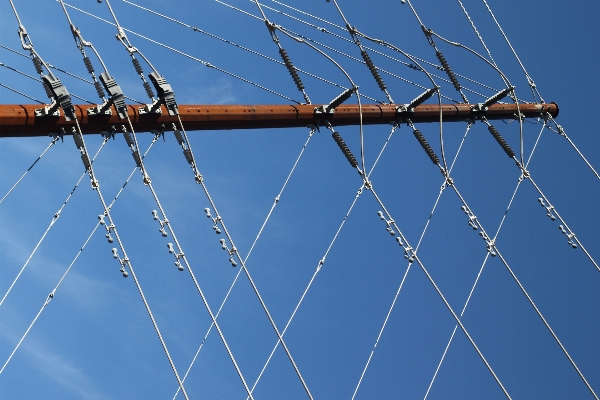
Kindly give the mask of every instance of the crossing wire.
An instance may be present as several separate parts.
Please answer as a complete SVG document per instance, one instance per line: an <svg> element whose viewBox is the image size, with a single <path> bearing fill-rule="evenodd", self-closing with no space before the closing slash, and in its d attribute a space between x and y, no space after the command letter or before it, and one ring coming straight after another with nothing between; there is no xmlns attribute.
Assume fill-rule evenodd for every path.
<svg viewBox="0 0 600 400"><path fill-rule="evenodd" d="M340 35L338 35L326 29L271 7L264 5L262 6L266 8L316 29L321 32L328 34L336 38L349 42L352 42L350 40ZM401 64L409 68L417 71L421 71L421 68L414 64L397 59L370 47L363 45L364 48L370 51ZM341 30L345 30L347 29L336 24L283 3L275 0L271 0L276 3L291 9L295 11L331 25ZM457 73L456 76L485 88L496 92L497 90L487 85L470 78ZM410 56L421 63L429 65L438 70L443 70L442 66L436 64L412 55ZM486 96L474 90L464 87L465 90L480 96L485 98ZM436 79L451 83L449 79L432 74ZM416 84L403 78L395 76L397 79L405 80L406 82L416 86ZM394 76L385 70L379 69L383 72ZM448 98L449 99L454 102L459 102ZM362 60L355 59L360 62Z"/></svg>
<svg viewBox="0 0 600 400"><path fill-rule="evenodd" d="M323 48L344 56L356 62L366 65L365 61L359 59L341 51L335 48L319 42L306 36L302 35L287 28L285 28L286 31L295 36L304 40L312 43ZM418 84L391 72L381 68L379 68L380 71L393 77L400 80L422 89L426 89L426 87ZM215 1L243 14L254 18L260 20L260 17L233 6L220 0L215 0ZM457 104L459 102L447 96L443 95L442 97ZM377 100L371 97L360 94L363 97L376 102ZM365 46L366 49L377 53L377 51ZM420 67L418 67L417 71L426 72ZM263 4L262 6L269 9L276 10ZM350 40L338 35L343 40L349 41ZM444 79L437 76L432 74L435 78ZM378 101L382 104L384 102ZM486 96L482 95L480 96L484 97ZM382 53L382 55L387 56Z"/></svg>
<svg viewBox="0 0 600 400"><path fill-rule="evenodd" d="M250 248L243 261L247 263L249 258L261 235L276 207L279 203L286 187L298 164L317 128L315 127L311 127L306 141L303 146L282 187L274 199L273 203ZM185 381L212 329L214 324L211 323L198 348L184 376L183 381ZM222 302L215 316L217 319L226 302L243 269L239 269ZM179 389L177 389L173 398L174 400L179 392ZM253 391L254 387L250 389Z"/></svg>
<svg viewBox="0 0 600 400"><path fill-rule="evenodd" d="M168 350L165 342L160 331L135 273L134 269L126 252L103 196L101 192L100 186L93 169L85 141L68 92L58 79L54 77L47 65L35 50L31 41L19 17L12 0L9 0L13 11L19 25L19 34L23 48L30 51L32 58L34 56L35 66L41 76L57 85L61 92L60 99L57 93L52 93L54 102L62 109L65 116L74 121L73 136L76 141L76 144L81 154L82 161L91 180L92 189L96 191L98 195L104 210L104 214L110 222L110 226L106 228L108 232L106 236L110 238L111 229L115 235L123 256L121 263L124 276L125 276L125 264L129 268L130 272L157 334L163 348L175 375L181 385L177 371ZM42 66L50 73L44 77ZM185 391L182 386L183 395L187 398Z"/></svg>
<svg viewBox="0 0 600 400"><path fill-rule="evenodd" d="M141 9L165 19L183 26L190 29L195 32L203 34L245 51L281 65L286 65L281 61L276 59L249 48L236 43L229 40L213 34L204 30L175 19L169 16L160 13L127 0L123 0L125 3L130 4ZM333 86L346 90L349 89L343 86L300 68L294 67L297 71L304 74ZM377 101L373 98L362 95L361 96L368 98L373 101Z"/></svg>
<svg viewBox="0 0 600 400"><path fill-rule="evenodd" d="M305 298L317 275L320 271L325 263L327 257L351 213L355 205L365 188L363 183L358 190L349 208L328 246L323 256L319 261L315 270L305 289L286 324L282 333L282 337L284 335L291 323ZM398 127L398 125L394 124L388 137L375 160L369 172L369 176L372 174L382 155L387 146ZM279 340L274 346L268 358L262 368L252 388L253 391L260 380L272 358L279 344Z"/></svg>
<svg viewBox="0 0 600 400"><path fill-rule="evenodd" d="M440 369L457 330L458 326L456 324L446 346L441 358L437 366L424 398L426 400ZM524 178L521 176L518 181L508 205L504 213L500 223L492 240L496 242L506 218L516 196L518 190ZM490 254L488 251L479 270L475 280L472 286L466 301L461 311L460 317L462 318L471 299L475 289L478 283L484 268L489 258ZM537 147L539 141L546 126L544 123L538 135L535 143L526 163L527 166L532 158Z"/></svg>
<svg viewBox="0 0 600 400"><path fill-rule="evenodd" d="M275 95L298 104L300 104L300 102L254 82L230 72L206 61L200 59L157 41L126 28L123 28L123 30L150 42L165 48L169 50L203 64L205 66L226 74L251 85ZM65 3L66 6L74 9L82 13L106 23L115 26L115 24L109 21L67 3Z"/></svg>
<svg viewBox="0 0 600 400"><path fill-rule="evenodd" d="M55 297L58 289L74 265L101 224L99 220L93 229L86 239L65 271L53 289L48 295L40 309L16 345L6 361L0 370L0 374L3 372L30 331L42 313ZM125 182L121 187L108 207L110 210L136 171L137 167L132 170ZM144 159L154 144L158 140L158 136L156 135L142 157Z"/></svg>
<svg viewBox="0 0 600 400"><path fill-rule="evenodd" d="M48 226L43 234L28 257L26 261L9 287L5 293L0 301L0 306L2 305L14 286L21 276L23 272L27 266L50 231L61 215L62 212L73 195L86 174L86 171L84 171L67 197L58 210L53 216ZM107 141L106 137L102 143L100 147L91 161L92 164L103 148Z"/></svg>
<svg viewBox="0 0 600 400"><path fill-rule="evenodd" d="M355 398L378 345L389 320L389 318L396 304L398 298L401 292L409 272L412 266L413 262L409 261L408 265L387 313L374 345L370 353L353 394L352 399ZM438 194L421 234L418 242L415 248L415 253L417 253L436 210L442 195L447 187L447 183L445 179L441 186ZM469 123L463 136L453 160L448 170L451 172L456 162L472 125L473 124Z"/></svg>
<svg viewBox="0 0 600 400"><path fill-rule="evenodd" d="M94 82L84 78L65 70L55 66L47 62L48 67L55 70L82 81L87 83L94 86ZM6 46L0 44L0 48L2 48L26 58L32 58L26 54L20 52ZM139 104L143 104L143 103L130 97L125 96L127 99Z"/></svg>

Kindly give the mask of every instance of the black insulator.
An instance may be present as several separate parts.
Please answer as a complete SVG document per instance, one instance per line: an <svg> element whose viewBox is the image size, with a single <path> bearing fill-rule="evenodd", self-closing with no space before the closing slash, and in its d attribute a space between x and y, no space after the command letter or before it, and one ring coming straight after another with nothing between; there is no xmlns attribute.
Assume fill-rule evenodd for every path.
<svg viewBox="0 0 600 400"><path fill-rule="evenodd" d="M329 105L328 104L326 108L329 112L329 110L335 109L340 105L350 98L354 92L354 89L348 89L331 101Z"/></svg>
<svg viewBox="0 0 600 400"><path fill-rule="evenodd" d="M104 98L104 92L101 83L95 80L94 85L98 95L100 98Z"/></svg>
<svg viewBox="0 0 600 400"><path fill-rule="evenodd" d="M183 137L181 133L182 132L177 129L174 130L174 135L176 139L179 144L179 145L183 145L184 141Z"/></svg>
<svg viewBox="0 0 600 400"><path fill-rule="evenodd" d="M43 74L42 63L40 59L38 57L34 56L32 59L33 63L37 73L39 74Z"/></svg>
<svg viewBox="0 0 600 400"><path fill-rule="evenodd" d="M129 147L134 146L134 141L130 133L125 131L123 135Z"/></svg>
<svg viewBox="0 0 600 400"><path fill-rule="evenodd" d="M132 152L132 155L135 161L137 166L141 168L142 166L142 160L139 152L137 150Z"/></svg>
<svg viewBox="0 0 600 400"><path fill-rule="evenodd" d="M152 90L151 86L148 82L144 82L143 85L146 91L148 96L151 98L155 97L154 96L154 94Z"/></svg>
<svg viewBox="0 0 600 400"><path fill-rule="evenodd" d="M293 65L290 58L285 49L281 48L280 47L279 52L283 60L285 65L293 79L299 91L303 91L305 87L302 82L298 74L296 69Z"/></svg>
<svg viewBox="0 0 600 400"><path fill-rule="evenodd" d="M92 74L94 73L94 68L89 57L85 56L83 59L85 65L89 73Z"/></svg>
<svg viewBox="0 0 600 400"><path fill-rule="evenodd" d="M361 49L361 54L365 62L377 83L381 90L384 91L388 88L387 87L384 82L369 55L366 51L362 50Z"/></svg>
<svg viewBox="0 0 600 400"><path fill-rule="evenodd" d="M413 132L414 135L421 145L433 163L437 165L439 164L439 159L423 135L418 129L414 129Z"/></svg>
<svg viewBox="0 0 600 400"><path fill-rule="evenodd" d="M55 97L54 96L51 90L48 85L44 80L43 82L43 86L46 93L47 97L51 98Z"/></svg>
<svg viewBox="0 0 600 400"><path fill-rule="evenodd" d="M132 58L132 62L137 73L141 75L143 75L143 71L142 67L139 62L140 61L135 58Z"/></svg>
<svg viewBox="0 0 600 400"><path fill-rule="evenodd" d="M74 133L73 136L73 138L77 148L80 148L78 149L84 148L84 145L80 135L78 133Z"/></svg>
<svg viewBox="0 0 600 400"><path fill-rule="evenodd" d="M352 166L353 168L357 168L358 164L358 162L348 147L339 133L334 131L332 134L332 136L347 159Z"/></svg>
<svg viewBox="0 0 600 400"><path fill-rule="evenodd" d="M457 91L460 91L461 89L460 83L458 81L454 73L451 69L448 63L442 53L438 51L436 51L436 55L442 65L450 80L453 85Z"/></svg>
<svg viewBox="0 0 600 400"><path fill-rule="evenodd" d="M493 104L494 104L499 101L505 97L511 92L513 88L509 87L497 93L491 97L486 100L483 104L484 107L488 107Z"/></svg>
<svg viewBox="0 0 600 400"><path fill-rule="evenodd" d="M412 100L408 107L408 109L412 109L420 105L430 98L437 90L437 86L436 88L430 89L420 95L416 98Z"/></svg>
<svg viewBox="0 0 600 400"><path fill-rule="evenodd" d="M81 158L83 162L85 167L87 171L91 170L91 164L87 153L85 153L81 155Z"/></svg>
<svg viewBox="0 0 600 400"><path fill-rule="evenodd" d="M515 153L504 139L497 129L492 125L489 125L488 128L489 131L500 145L508 156L511 158L515 158Z"/></svg>
<svg viewBox="0 0 600 400"><path fill-rule="evenodd" d="M188 149L184 149L183 152L184 155L189 164L192 165L193 163L193 157L191 152L192 151Z"/></svg>

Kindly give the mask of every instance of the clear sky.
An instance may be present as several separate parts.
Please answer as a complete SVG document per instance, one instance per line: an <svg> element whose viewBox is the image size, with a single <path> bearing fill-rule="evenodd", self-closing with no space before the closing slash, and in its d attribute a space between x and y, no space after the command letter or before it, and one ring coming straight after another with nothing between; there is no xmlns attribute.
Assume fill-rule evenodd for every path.
<svg viewBox="0 0 600 400"><path fill-rule="evenodd" d="M403 252L377 214L382 209L371 192L362 192L332 246L330 246L362 183L323 126L311 138L246 264L278 329L282 331L308 285L314 279L283 339L314 398L387 398L424 398L456 323L417 262L409 268ZM422 236L444 180L404 123L391 137L371 176L374 189L413 249L422 237L417 255L453 309L460 314L478 275L477 283L461 321L512 398L594 398L498 256L487 258L486 243L469 225L456 191L446 187ZM102 230L97 230L0 376L0 397L7 399L172 399L178 384L131 277L123 278ZM581 243L596 262L600 261L600 180L566 139L532 119L523 123L523 153L527 159L536 145L528 168L534 181L580 242L574 250L538 201L540 194L527 178L520 185L496 239L497 248L591 386L600 394L600 272L582 250ZM487 1L545 101L560 104L557 121L593 167L600 170L600 143L594 94L600 90L597 74L600 6L597 1ZM190 132L189 137L204 181L241 256L245 258L309 135L308 128L263 130ZM187 271L179 272L167 247L173 237L162 238L151 212L158 207L137 171L111 210L114 221L180 376L184 376L212 322ZM211 205L197 183L171 131L147 154L146 165L159 198L212 310L216 313L241 268L232 267L203 209ZM4 364L94 227L103 209L86 175L0 307L0 363ZM51 148L0 206L0 296L4 296L84 170L71 136ZM495 235L522 174L479 121L469 129L462 123L443 123L444 152L449 165L461 147L451 173L456 187L486 232ZM293 99L303 101L286 69L281 65L118 0L111 1L120 23L126 28ZM179 104L290 104L286 100L128 32L128 36L172 86ZM322 0L265 1L265 5L289 15L264 8L269 20L331 48L321 48L343 66L366 97L387 101L366 67L346 56L361 57L357 46L331 34L349 38L348 32L330 24L344 25L333 3ZM248 385L252 387L278 339L243 271L217 320ZM277 60L280 56L263 22L215 1L140 0L136 3ZM430 63L439 63L409 6L397 0L338 1L350 23L369 36L382 39ZM48 63L81 77L88 76L59 3L51 0L13 0L36 49ZM505 398L504 394L464 334L458 328L428 395L428 399ZM210 332L184 384L190 398L240 399L247 395L218 334ZM69 7L70 16L87 41L92 41L127 96L144 102L148 99L124 48L115 38L115 27ZM492 55L522 101L534 101L527 79L481 0L462 1ZM436 39L436 43L457 75L470 102L477 103L505 87L497 72L469 52ZM438 34L487 55L457 1L413 0L422 22ZM369 51L396 103L407 103L432 84L425 75L390 58L406 62L402 55L363 39L364 44L390 57ZM50 138L0 138L0 197L4 195L50 143ZM94 164L104 197L110 202L136 165L121 134L106 144ZM306 393L282 347L278 347L254 391L255 399L307 398ZM349 86L343 74L317 52L280 34L281 41L296 67L342 86ZM393 128L387 125L364 127L365 164L370 170ZM41 84L1 66L0 82L43 102L47 100ZM19 51L18 25L7 1L0 3L0 45ZM300 73L313 104L329 103L342 89ZM71 93L96 103L95 88L81 80L56 72ZM32 62L0 47L0 63L35 76ZM518 121L493 122L515 152L521 151ZM461 100L443 72L429 65L446 103ZM105 19L112 19L104 2L73 0L67 3ZM438 124L418 125L438 156L442 154ZM354 155L360 155L359 127L338 128ZM34 101L0 87L1 104L29 104ZM259 10L251 1L229 0L230 4L257 16ZM88 150L94 154L101 144L101 135L87 135ZM145 150L152 138L151 133L138 133L140 147ZM379 341L358 388L358 384L379 335ZM326 253L324 267L314 273Z"/></svg>

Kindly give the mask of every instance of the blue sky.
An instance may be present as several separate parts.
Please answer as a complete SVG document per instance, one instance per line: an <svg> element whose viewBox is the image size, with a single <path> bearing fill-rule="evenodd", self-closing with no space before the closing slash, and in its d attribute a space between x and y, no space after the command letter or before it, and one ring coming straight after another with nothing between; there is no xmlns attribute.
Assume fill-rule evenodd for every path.
<svg viewBox="0 0 600 400"><path fill-rule="evenodd" d="M410 266L376 213L382 209L368 190L360 195L284 337L314 398L351 398L405 273L406 278L355 398L424 398L456 323L417 264ZM124 279L100 230L90 241L0 377L2 398L117 399L172 398L178 386L131 277ZM362 185L325 128L312 137L246 264L280 331L285 326ZM580 248L573 250L538 202L539 194L527 179L520 186L496 241L499 250L595 391L600 391L600 273ZM600 10L596 1L488 1L544 99L560 104L558 122L592 165L600 169L600 147L593 94L600 89L596 75L598 31L594 29ZM512 398L593 398L498 257L488 258L462 321ZM190 136L200 171L241 255L245 257L310 133L302 129L191 132ZM111 213L179 373L183 376L210 326L210 319L187 272L178 272L156 221L152 219L155 202L136 171ZM150 150L145 162L156 190L214 313L219 307L241 267L232 268L203 210L210 205L194 179L171 131ZM96 224L102 207L86 176L0 307L0 364L4 363ZM50 149L0 207L0 295L4 295L84 170L70 136ZM524 123L524 154L529 155L540 137L528 168L533 179L595 260L599 259L600 181L564 138L534 120ZM416 246L444 181L405 124L393 134L371 177L375 190L410 244ZM470 228L456 193L447 188L442 194L418 250L419 257L457 314L461 311L487 254L484 241ZM156 16L123 1L112 0L122 26L299 101L303 100L284 67ZM487 232L496 233L521 174L479 121L468 131L452 172L456 186ZM169 81L180 104L289 104L285 100L129 33L129 38ZM241 273L218 320L247 383L254 384L277 339L246 277ZM214 1L152 1L137 3L276 59L280 56L263 23ZM348 20L365 34L383 39L428 62L438 62L408 5L390 1L339 1ZM77 75L88 77L59 4L53 1L14 0L36 49L47 62ZM427 398L504 398L503 393L463 333L458 330ZM190 398L243 398L246 393L216 332L210 333L184 385ZM85 39L93 42L127 96L146 102L144 91L123 47L114 39L116 28L70 8L69 12ZM526 78L481 1L462 1L499 66L524 101L533 101ZM457 1L413 1L423 23L445 37L485 53ZM49 137L0 139L0 193L2 197L51 141ZM94 164L105 199L111 200L136 166L120 134L105 145ZM303 398L307 397L283 349L278 348L254 392L255 398ZM455 72L495 89L504 88L498 73L464 50L436 41ZM297 67L346 87L347 80L332 64L307 47L281 35L281 41ZM356 58L361 56L355 45L265 8L269 20ZM346 69L365 96L385 100L366 67L339 53L324 50ZM390 134L391 126L365 126L365 163L370 168ZM425 75L371 51L372 60L380 68L419 85L431 86ZM16 22L7 1L0 5L0 44L20 51ZM41 84L1 67L0 82L45 102ZM332 2L312 0L282 2L343 26ZM465 123L443 123L444 150L450 164L468 128ZM301 74L312 102L329 103L342 89ZM395 103L407 103L423 89L382 72ZM57 73L70 92L95 102L97 98L91 84ZM35 72L29 60L0 47L1 63L34 76ZM269 0L265 4L347 38L349 33ZM514 150L519 150L519 124L499 121L494 123ZM68 3L106 19L111 17L104 3L74 0ZM338 128L354 154L360 154L359 127ZM440 155L439 125L423 124L417 126ZM0 87L2 104L28 104L32 101ZM494 91L460 77L463 86L489 97ZM250 1L232 0L228 2L257 16L258 10ZM101 143L101 135L87 135L88 150L95 153ZM451 85L440 81L442 95L461 100ZM401 55L367 42L367 46L404 61ZM147 148L153 135L139 132L140 147ZM485 98L466 91L471 103Z"/></svg>

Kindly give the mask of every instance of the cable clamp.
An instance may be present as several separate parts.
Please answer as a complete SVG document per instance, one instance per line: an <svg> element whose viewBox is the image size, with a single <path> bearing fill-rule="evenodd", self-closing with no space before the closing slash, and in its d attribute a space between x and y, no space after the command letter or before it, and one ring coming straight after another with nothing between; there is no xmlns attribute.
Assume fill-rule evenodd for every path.
<svg viewBox="0 0 600 400"><path fill-rule="evenodd" d="M52 132L48 134L48 136L53 138L52 144L53 142L53 144L57 142L60 137L62 143L63 142L64 144L64 136L65 132L64 128L61 128L61 132L57 133Z"/></svg>
<svg viewBox="0 0 600 400"><path fill-rule="evenodd" d="M218 221L220 221L220 216L212 217L211 211L208 207L204 209L204 210L206 214L206 217L211 219L213 223L213 231L214 229L216 234L220 234L221 232L221 230L218 225Z"/></svg>
<svg viewBox="0 0 600 400"><path fill-rule="evenodd" d="M157 73L158 72L152 71L148 76L153 84L159 98L164 105L167 109L170 116L178 115L179 113L177 104L175 100L175 95L171 85L167 83L166 79Z"/></svg>
<svg viewBox="0 0 600 400"><path fill-rule="evenodd" d="M117 129L113 126L111 126L110 131L101 131L100 134L103 138L108 139L112 138L114 141L116 130Z"/></svg>
<svg viewBox="0 0 600 400"><path fill-rule="evenodd" d="M111 105L109 101L104 101L103 103L94 107L90 108L87 109L87 112L88 116L104 115L108 115L110 116L112 115L112 111L110 107Z"/></svg>
<svg viewBox="0 0 600 400"><path fill-rule="evenodd" d="M221 243L221 248L226 251L229 255L229 262L231 263L232 267L236 267L237 263L234 258L234 254L238 251L237 250L234 246L230 250L225 239L223 238L218 241Z"/></svg>
<svg viewBox="0 0 600 400"><path fill-rule="evenodd" d="M567 229L561 225L559 225L559 228L562 233L566 235L568 240L567 243L574 249L578 248L577 247L575 233Z"/></svg>
<svg viewBox="0 0 600 400"><path fill-rule="evenodd" d="M162 136L163 140L163 142L166 142L165 135L164 137L165 128L164 124L161 124L161 127L158 129L152 129L149 131L153 134L154 134L155 139L158 140L158 138Z"/></svg>
<svg viewBox="0 0 600 400"><path fill-rule="evenodd" d="M560 136L567 137L567 136L562 126L558 124L556 124L557 129Z"/></svg>
<svg viewBox="0 0 600 400"><path fill-rule="evenodd" d="M163 237L167 237L168 235L165 229L165 227L168 223L167 217L162 220L160 219L156 210L152 210L153 219L159 222L160 226L159 232L160 232Z"/></svg>
<svg viewBox="0 0 600 400"><path fill-rule="evenodd" d="M378 213L377 213L381 220L383 220L386 224L386 230L391 236L395 236L397 234L396 233L393 229L392 225L394 224L394 220L393 219L387 220L382 211L378 211Z"/></svg>
<svg viewBox="0 0 600 400"><path fill-rule="evenodd" d="M140 115L153 114L162 114L161 104L160 100L156 100L151 104L146 104L146 105L142 107L138 107L138 111Z"/></svg>
<svg viewBox="0 0 600 400"><path fill-rule="evenodd" d="M51 104L49 106L45 106L42 108L34 110L34 115L37 117L60 117L60 112L58 103L54 100L53 100Z"/></svg>

